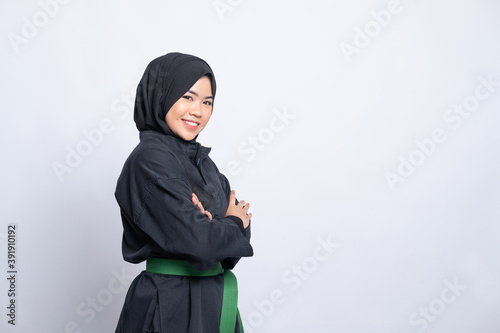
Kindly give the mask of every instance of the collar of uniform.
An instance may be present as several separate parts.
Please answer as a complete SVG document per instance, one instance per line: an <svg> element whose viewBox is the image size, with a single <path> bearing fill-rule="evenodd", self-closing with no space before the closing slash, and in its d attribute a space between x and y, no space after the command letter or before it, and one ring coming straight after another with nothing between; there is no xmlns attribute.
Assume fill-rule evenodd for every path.
<svg viewBox="0 0 500 333"><path fill-rule="evenodd" d="M185 154L194 160L196 156L198 159L207 156L210 152L212 148L202 146L200 143L194 141L190 142L184 141L177 138L173 136L154 131L148 131L140 131L140 140L155 139L159 140L164 143L170 148L178 152Z"/></svg>

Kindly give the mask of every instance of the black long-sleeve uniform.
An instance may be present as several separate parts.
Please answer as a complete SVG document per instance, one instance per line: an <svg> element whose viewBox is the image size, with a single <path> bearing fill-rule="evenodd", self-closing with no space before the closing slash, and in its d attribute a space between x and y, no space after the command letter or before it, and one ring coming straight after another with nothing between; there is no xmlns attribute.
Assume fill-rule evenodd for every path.
<svg viewBox="0 0 500 333"><path fill-rule="evenodd" d="M215 95L215 79L211 68L200 58L179 53L170 53L152 61L146 69L137 90L134 112L134 119L140 134L140 142L128 158L118 180L115 196L119 204L124 229L122 246L124 259L136 264L150 258L185 259L196 269L205 270L220 262L225 269L232 269L241 257L253 256L253 250L250 244L250 225L245 229L240 218L233 216L224 217L229 203L230 189L228 181L219 171L208 155L210 149L200 145L196 140L185 141L175 135L165 122L166 114L173 104L202 76L210 77L213 98ZM167 275L143 271L134 280L129 288L116 330L117 333L218 333L223 293L223 276L195 277ZM196 194L203 205L214 217L211 221L192 202L192 193ZM235 332L240 333L240 323L236 322Z"/></svg>
<svg viewBox="0 0 500 333"><path fill-rule="evenodd" d="M115 194L121 210L124 231L122 248L125 260L136 263L155 257L187 260L195 269L205 270L220 262L227 269L232 269L240 257L253 255L250 243L250 227L244 228L240 218L233 216L224 217L229 201L230 189L228 181L219 171L208 155L209 149L197 143L184 142L174 137L153 131L145 131L140 134L141 141L126 162L119 180ZM143 271L133 282L128 292L119 322L118 332L218 332L223 286L222 275L211 277L186 277L157 274ZM213 220L208 219L191 201L192 192L196 194L206 210L212 212ZM237 324L236 332L240 332Z"/></svg>

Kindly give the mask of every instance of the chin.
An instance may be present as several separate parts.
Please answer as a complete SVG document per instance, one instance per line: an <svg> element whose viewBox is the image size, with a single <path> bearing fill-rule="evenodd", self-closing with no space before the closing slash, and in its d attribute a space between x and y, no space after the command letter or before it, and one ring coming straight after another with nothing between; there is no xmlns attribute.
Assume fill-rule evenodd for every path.
<svg viewBox="0 0 500 333"><path fill-rule="evenodd" d="M194 139L195 138L197 134L194 135L190 134L189 135L185 134L183 135L179 135L180 137L181 138L186 141L190 141Z"/></svg>

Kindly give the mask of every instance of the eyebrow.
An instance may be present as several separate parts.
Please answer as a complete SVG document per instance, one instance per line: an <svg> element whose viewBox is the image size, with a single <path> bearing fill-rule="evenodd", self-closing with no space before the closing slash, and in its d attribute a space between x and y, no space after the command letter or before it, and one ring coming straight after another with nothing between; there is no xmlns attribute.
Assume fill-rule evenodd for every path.
<svg viewBox="0 0 500 333"><path fill-rule="evenodd" d="M188 90L188 93L190 93L196 96L197 97L199 97L199 94L197 92L190 90ZM213 96L208 96L203 99L213 99Z"/></svg>

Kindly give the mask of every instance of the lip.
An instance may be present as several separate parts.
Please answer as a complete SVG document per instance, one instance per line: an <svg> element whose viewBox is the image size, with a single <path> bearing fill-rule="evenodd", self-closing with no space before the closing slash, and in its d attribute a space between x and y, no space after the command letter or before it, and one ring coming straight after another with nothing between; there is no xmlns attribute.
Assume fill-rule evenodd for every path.
<svg viewBox="0 0 500 333"><path fill-rule="evenodd" d="M191 120L183 119L181 119L187 128L193 130L197 129L200 124L199 122ZM196 125L193 125L194 124Z"/></svg>

